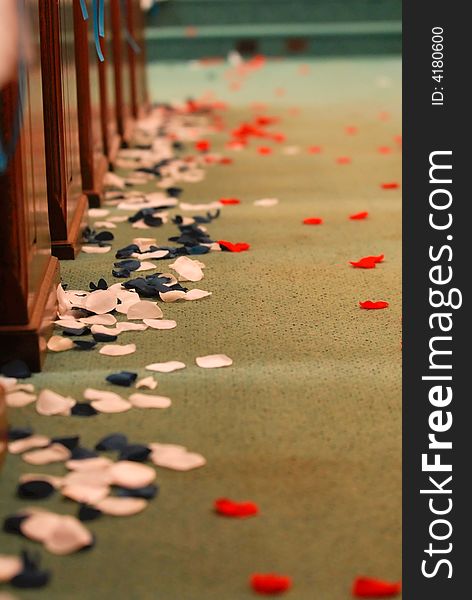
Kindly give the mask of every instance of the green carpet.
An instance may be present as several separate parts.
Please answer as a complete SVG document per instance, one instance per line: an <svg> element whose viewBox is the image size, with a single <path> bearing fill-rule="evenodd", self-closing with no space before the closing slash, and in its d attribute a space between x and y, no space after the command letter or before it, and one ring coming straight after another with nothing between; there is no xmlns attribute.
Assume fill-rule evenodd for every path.
<svg viewBox="0 0 472 600"><path fill-rule="evenodd" d="M140 371L150 362L182 360L188 369L158 376L158 393L172 397L173 407L164 411L138 411L86 419L38 416L32 407L9 411L12 424L31 424L37 432L51 435L80 433L83 445L91 446L105 434L123 430L133 442L178 442L207 457L208 466L185 474L158 469L161 494L141 515L128 518L105 517L89 525L98 540L92 551L63 558L43 553L43 563L55 574L51 586L41 591L13 591L16 598L47 600L242 600L255 598L247 583L252 572L280 572L293 576L294 588L285 596L294 600L349 600L352 578L361 574L393 581L401 577L401 193L381 190L380 182L400 180L402 157L392 138L400 133L400 59L310 61L310 75L299 76L297 62L274 62L251 77L240 92L229 91L222 67L200 69L182 64L151 65L150 76L154 99L169 100L211 90L232 104L225 116L229 128L251 117L250 101L269 102L269 114L283 118L276 128L287 135L286 145L300 145L302 153L286 157L279 148L272 156L259 157L255 144L235 156L234 165L210 167L206 181L185 186L185 202L208 202L227 196L241 198L242 205L225 207L221 218L207 226L212 238L250 242L251 250L242 254L214 253L204 256L205 279L196 286L213 292L211 299L163 306L164 317L178 321L176 330L122 333L119 343L136 342L139 351L125 358L109 358L94 352L49 354L44 371L31 379L39 391L44 386L79 399L85 386L108 389L103 377L122 368ZM111 283L111 255L80 255L77 261L61 263L63 279L72 288L83 288L103 275ZM35 470L16 457L9 457L1 473L1 517L28 504L13 497L18 473ZM258 502L261 516L243 521L222 519L212 514L213 499L223 496ZM234 358L233 367L208 372L193 366L195 356L222 352ZM352 269L347 261L384 252L386 261L373 270ZM117 227L113 249L118 249L140 234L126 223ZM4 553L38 545L2 534L0 548ZM40 506L74 515L77 505L57 499L39 502ZM358 300L388 299L391 308L381 311L361 311ZM253 207L254 199L279 197L280 205L269 209ZM170 224L153 232L163 244L177 229ZM301 225L303 217L322 216L325 224L316 228ZM358 222L348 220L348 214L368 210L371 218ZM311 144L324 147L322 154L310 155L302 150ZM334 160L341 155L351 155L353 164L341 166ZM212 136L216 149L221 148L228 134ZM40 472L63 473L63 466L37 468ZM344 126L357 125L358 135L346 136ZM385 144L394 150L384 157L376 150ZM285 87L285 97L275 97L274 88ZM378 119L382 111L389 111L389 120ZM287 109L299 106L299 115Z"/></svg>

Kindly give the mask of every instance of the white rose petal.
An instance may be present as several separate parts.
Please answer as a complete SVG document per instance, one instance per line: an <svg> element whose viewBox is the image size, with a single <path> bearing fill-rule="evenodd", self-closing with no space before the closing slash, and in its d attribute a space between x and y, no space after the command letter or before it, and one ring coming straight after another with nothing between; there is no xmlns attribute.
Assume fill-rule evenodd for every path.
<svg viewBox="0 0 472 600"><path fill-rule="evenodd" d="M229 366L233 364L233 360L225 354L217 354L213 355L209 355L196 358L196 363L199 367L204 368L216 368L225 367Z"/></svg>

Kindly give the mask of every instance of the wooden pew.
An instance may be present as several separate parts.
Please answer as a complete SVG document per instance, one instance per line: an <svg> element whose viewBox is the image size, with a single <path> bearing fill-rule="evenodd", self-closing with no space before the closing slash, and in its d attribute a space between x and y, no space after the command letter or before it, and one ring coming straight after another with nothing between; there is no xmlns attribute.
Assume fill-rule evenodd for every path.
<svg viewBox="0 0 472 600"><path fill-rule="evenodd" d="M102 53L105 59L103 62L99 60L96 52L94 49L94 59L98 65L100 101L100 124L104 150L106 156L111 167L115 160L119 149L121 145L121 137L118 131L118 123L116 107L115 88L114 72L112 58L113 60L113 38L111 28L111 2L116 0L105 0L105 24L106 34L105 39L100 38L100 44Z"/></svg>
<svg viewBox="0 0 472 600"><path fill-rule="evenodd" d="M5 396L3 388L0 383L0 469L5 458L7 451L7 426L6 409Z"/></svg>
<svg viewBox="0 0 472 600"><path fill-rule="evenodd" d="M103 190L103 179L108 168L108 160L105 153L106 138L103 134L101 118L101 91L100 86L99 63L94 42L92 29L89 21L84 20L79 0L73 0L74 36L74 44L77 86L77 99L79 134L80 160L82 183L82 188L87 197L90 207L100 207Z"/></svg>
<svg viewBox="0 0 472 600"><path fill-rule="evenodd" d="M141 9L140 0L126 0L127 4L127 10L128 30L133 38L139 46L140 51L137 54L130 44L128 44L128 50L131 78L131 99L132 113L134 118L138 119L144 116L150 110L150 104L148 92L146 65L145 22L143 10Z"/></svg>
<svg viewBox="0 0 472 600"><path fill-rule="evenodd" d="M118 133L124 146L127 146L131 140L134 126L134 119L132 109L132 101L131 72L128 48L128 43L125 38L124 31L124 20L127 16L123 13L121 0L111 0L110 5L110 14L112 45L112 57L114 77L114 95Z"/></svg>
<svg viewBox="0 0 472 600"><path fill-rule="evenodd" d="M87 198L82 190L79 143L79 130L76 84L76 70L74 52L74 31L73 8L71 0L40 0L39 5L41 51L42 81L44 104L44 120L49 212L49 222L53 254L62 259L73 259L80 247L81 238L86 216Z"/></svg>
<svg viewBox="0 0 472 600"><path fill-rule="evenodd" d="M7 167L0 175L0 364L12 359L24 359L32 370L39 370L46 350L47 339L52 330L56 307L56 287L59 281L58 260L51 256L51 243L48 222L48 204L43 117L43 105L39 48L38 2L28 0L33 58L25 70L23 92L23 116L16 146L12 145ZM0 91L0 129L4 141L8 144L15 138L15 123L18 114L19 80L8 82Z"/></svg>

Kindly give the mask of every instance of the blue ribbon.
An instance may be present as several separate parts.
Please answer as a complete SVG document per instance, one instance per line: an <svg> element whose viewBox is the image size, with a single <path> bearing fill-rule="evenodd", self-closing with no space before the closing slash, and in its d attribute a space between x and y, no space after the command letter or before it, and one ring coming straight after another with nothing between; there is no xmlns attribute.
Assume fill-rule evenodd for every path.
<svg viewBox="0 0 472 600"><path fill-rule="evenodd" d="M100 37L104 38L105 36L105 15L104 0L100 0L99 3L99 11L98 15L99 25L99 33Z"/></svg>
<svg viewBox="0 0 472 600"><path fill-rule="evenodd" d="M82 12L83 18L84 20L88 20L89 17L87 7L86 0L80 0L80 4Z"/></svg>
<svg viewBox="0 0 472 600"><path fill-rule="evenodd" d="M92 6L93 14L93 22L94 36L96 52L100 62L104 62L105 59L101 48L100 41L100 37L104 37L104 32L102 36L100 33L100 22L103 17L104 13L104 4L103 0L97 1L98 0L93 0Z"/></svg>

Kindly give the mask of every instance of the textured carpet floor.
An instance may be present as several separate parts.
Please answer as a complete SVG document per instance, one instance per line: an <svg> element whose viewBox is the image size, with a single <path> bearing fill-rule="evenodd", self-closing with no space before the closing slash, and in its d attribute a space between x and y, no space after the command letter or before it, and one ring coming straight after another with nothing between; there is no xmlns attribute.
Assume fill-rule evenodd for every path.
<svg viewBox="0 0 472 600"><path fill-rule="evenodd" d="M135 442L179 442L207 457L208 466L185 474L158 469L161 494L141 515L124 519L105 517L89 525L98 540L92 551L65 558L43 553L43 563L54 571L53 583L43 591L14 592L17 598L46 600L112 600L244 600L254 597L247 584L250 573L279 571L294 577L294 587L287 597L296 600L348 600L353 577L361 574L398 581L401 573L401 192L380 190L381 183L400 179L401 153L393 140L400 132L400 60L312 60L309 74L301 76L296 62L275 62L250 77L240 91L231 91L221 66L202 69L182 64L151 66L150 73L155 100L170 100L211 90L231 103L225 119L230 127L251 116L250 101L268 102L269 114L282 117L276 128L288 136L271 156L259 156L255 144L234 156L234 165L211 167L203 183L185 185L184 201L206 202L227 196L242 198L242 205L224 208L222 217L208 226L212 238L250 242L251 250L243 254L215 253L204 256L205 278L199 287L213 291L211 299L163 306L164 317L177 320L176 330L122 333L120 343L137 342L137 353L117 359L79 351L48 355L44 372L32 378L37 388L48 387L80 399L84 386L105 388L104 376L121 368L140 371L150 362L180 360L190 365L186 370L158 376L158 393L172 397L173 407L164 411L133 411L87 419L39 417L32 407L9 411L13 424L32 424L37 432L51 435L79 433L88 447L108 432L123 431ZM63 278L71 288L87 288L88 282L104 275L111 282L111 255L82 255L74 262L61 263ZM13 497L18 474L33 470L17 457L9 457L1 473L1 517L27 504ZM259 503L261 516L243 521L226 520L212 514L212 501L221 495ZM191 365L197 355L225 352L235 360L231 368L206 372ZM352 269L347 261L384 252L386 261L373 270ZM13 536L1 535L1 552L12 552L35 545ZM137 233L126 224L118 226L113 248L123 247ZM391 308L381 311L361 311L358 300L388 299ZM59 499L39 502L49 509L75 515L76 505ZM254 199L277 196L281 204L269 209L253 207ZM161 244L177 231L170 223L155 231ZM322 216L324 224L316 228L301 225L303 217ZM367 221L349 221L348 214L366 210L371 214ZM282 152L283 145L300 145L301 153L290 157ZM304 150L310 145L321 145L323 153L311 156ZM352 156L352 165L337 165L336 156ZM214 136L215 149L221 148L228 134ZM346 135L344 127L357 125L357 135ZM391 154L378 154L378 146L391 146ZM53 466L45 472L62 473L62 466ZM273 92L283 86L285 95Z"/></svg>

